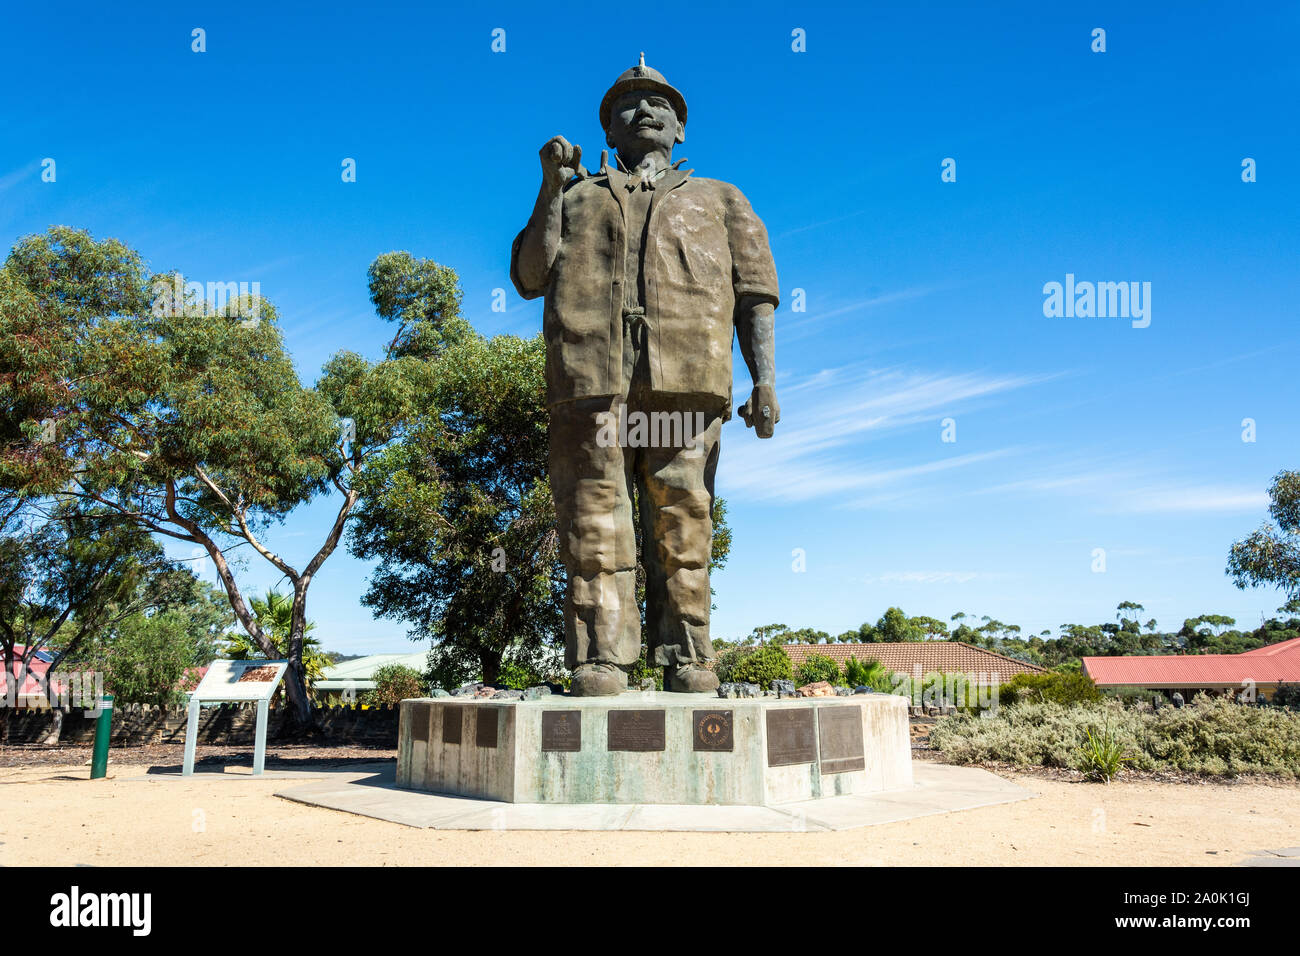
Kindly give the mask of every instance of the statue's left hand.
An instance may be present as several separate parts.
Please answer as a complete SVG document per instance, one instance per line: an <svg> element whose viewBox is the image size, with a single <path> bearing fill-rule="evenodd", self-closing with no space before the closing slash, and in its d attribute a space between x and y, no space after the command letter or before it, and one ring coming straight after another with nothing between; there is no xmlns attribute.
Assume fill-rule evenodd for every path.
<svg viewBox="0 0 1300 956"><path fill-rule="evenodd" d="M738 413L748 427L754 427L759 438L769 438L773 436L775 424L780 421L780 410L773 385L756 385L753 389L750 398L738 408Z"/></svg>

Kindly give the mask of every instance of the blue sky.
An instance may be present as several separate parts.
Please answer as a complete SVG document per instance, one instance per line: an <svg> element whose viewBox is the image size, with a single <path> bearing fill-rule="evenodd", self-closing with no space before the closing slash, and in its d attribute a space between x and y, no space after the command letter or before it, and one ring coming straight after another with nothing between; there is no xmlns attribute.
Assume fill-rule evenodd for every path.
<svg viewBox="0 0 1300 956"><path fill-rule="evenodd" d="M401 248L459 270L467 315L483 333L535 334L542 303L519 301L508 281L509 244L531 209L539 174L536 150L556 132L583 146L593 165L603 143L596 110L603 91L641 52L687 96L686 167L739 185L768 226L785 301L777 314L778 389L784 418L773 441L760 442L736 419L725 428L718 491L729 502L734 553L716 583L715 636L734 638L772 621L840 633L895 606L945 619L958 610L1020 624L1026 632L1112 619L1119 600L1137 600L1167 629L1200 612L1228 613L1251 627L1282 602L1277 591L1237 591L1223 573L1228 546L1264 520L1269 477L1300 464L1296 364L1299 261L1296 5L1003 4L995 11L920 4L843 8L813 4L591 9L497 3L446 10L427 5L132 4L129 10L77 3L13 7L0 40L0 84L9 92L0 133L0 236L5 244L58 222L126 240L158 270L176 268L201 281L257 281L279 310L288 346L305 381L343 347L377 358L390 331L370 310L364 272L375 255ZM373 619L359 603L369 568L339 551L316 579L308 608L328 649L354 653L407 650L403 623ZM1077 280L1151 283L1151 325L1138 329L1125 318L1045 318L1043 285ZM295 513L270 543L301 562L321 539L335 504L328 499ZM243 578L258 588L276 581L270 567L250 559ZM1242 183L1243 158L1257 160L1258 182ZM357 160L357 182L341 182L342 159ZM193 28L206 29L207 53L191 52ZM956 160L957 182L940 182L943 159ZM491 311L495 288L508 290L507 312ZM44 158L56 159L57 181L41 182ZM1242 419L1256 420L1257 441L1242 442ZM1090 51L1096 27L1106 29L1106 53ZM491 52L493 29L505 29L506 52ZM793 29L806 30L806 52L791 51ZM943 419L956 421L956 442L941 441ZM804 289L806 312L791 312L794 289ZM1093 571L1095 548L1106 549L1106 571ZM749 385L737 361L737 399Z"/></svg>

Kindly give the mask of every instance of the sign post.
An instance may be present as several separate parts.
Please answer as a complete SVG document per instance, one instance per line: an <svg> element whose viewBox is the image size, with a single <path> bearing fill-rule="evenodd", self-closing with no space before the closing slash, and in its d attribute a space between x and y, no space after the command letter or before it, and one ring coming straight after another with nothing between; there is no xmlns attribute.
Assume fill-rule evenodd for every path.
<svg viewBox="0 0 1300 956"><path fill-rule="evenodd" d="M264 773L266 735L269 704L288 666L288 661L255 660L233 661L218 660L212 663L190 698L183 769L183 776L193 775L200 709L205 704L217 704L233 702L257 702L253 772L254 776Z"/></svg>

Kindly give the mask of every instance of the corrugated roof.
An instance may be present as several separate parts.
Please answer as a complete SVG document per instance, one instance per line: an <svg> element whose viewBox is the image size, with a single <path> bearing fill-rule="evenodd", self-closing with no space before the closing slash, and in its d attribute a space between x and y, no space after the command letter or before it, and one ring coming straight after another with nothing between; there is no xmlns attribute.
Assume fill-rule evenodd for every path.
<svg viewBox="0 0 1300 956"><path fill-rule="evenodd" d="M1273 656L1279 654L1294 653L1300 650L1300 637L1244 652L1243 655L1262 656Z"/></svg>
<svg viewBox="0 0 1300 956"><path fill-rule="evenodd" d="M912 674L918 666L923 674L933 672L986 674L1002 683L1021 673L1044 673L1047 669L961 642L949 641L917 642L802 644L783 645L793 664L797 667L812 653L830 658L842 667L852 656L860 661L877 660L890 671Z"/></svg>
<svg viewBox="0 0 1300 956"><path fill-rule="evenodd" d="M320 690L354 689L365 690L374 688L373 679L375 672L381 667L392 664L402 665L422 673L426 670L428 651L420 651L406 654L380 654L370 655L332 665L324 669L321 678L315 685Z"/></svg>
<svg viewBox="0 0 1300 956"><path fill-rule="evenodd" d="M1246 680L1257 683L1300 682L1300 638L1238 654L1096 657L1082 658L1084 672L1099 685L1109 685L1186 687L1239 685Z"/></svg>

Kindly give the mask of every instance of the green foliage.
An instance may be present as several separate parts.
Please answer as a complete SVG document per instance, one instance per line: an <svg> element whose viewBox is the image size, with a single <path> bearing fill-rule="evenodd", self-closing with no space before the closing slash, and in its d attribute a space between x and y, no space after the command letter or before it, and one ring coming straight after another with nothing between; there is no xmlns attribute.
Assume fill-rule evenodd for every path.
<svg viewBox="0 0 1300 956"><path fill-rule="evenodd" d="M1277 686L1269 701L1272 705L1295 711L1300 711L1300 684L1294 683L1282 683Z"/></svg>
<svg viewBox="0 0 1300 956"><path fill-rule="evenodd" d="M1142 705L1153 705L1156 698L1163 699L1164 695L1159 691L1153 691L1145 688L1133 686L1114 687L1098 688L1102 698L1116 700L1126 707L1132 707Z"/></svg>
<svg viewBox="0 0 1300 956"><path fill-rule="evenodd" d="M663 690L664 684L663 668L652 664L647 657L647 646L643 640L640 656L629 670L628 675L628 686L634 688L639 688L643 679L652 679L656 690ZM725 652L726 648L719 649L715 645L715 651L720 655Z"/></svg>
<svg viewBox="0 0 1300 956"><path fill-rule="evenodd" d="M548 682L555 683L557 675L545 671L536 664L508 655L503 661L496 682L497 686L521 690Z"/></svg>
<svg viewBox="0 0 1300 956"><path fill-rule="evenodd" d="M910 642L924 640L926 633L923 626L913 623L901 609L896 607L890 607L884 613L875 626L875 639L881 642Z"/></svg>
<svg viewBox="0 0 1300 956"><path fill-rule="evenodd" d="M1118 775L1124 763L1131 761L1132 757L1126 753L1112 728L1108 725L1103 731L1095 732L1091 729L1086 730L1086 741L1079 749L1079 765L1086 778L1107 784Z"/></svg>
<svg viewBox="0 0 1300 956"><path fill-rule="evenodd" d="M878 660L870 658L860 662L855 656L850 656L844 668L845 683L851 687L865 686L875 691L887 693L892 692L895 686L894 675Z"/></svg>
<svg viewBox="0 0 1300 956"><path fill-rule="evenodd" d="M182 688L182 679L194 660L195 642L186 615L178 612L165 612L148 616L137 614L121 622L110 645L103 649L102 664L106 692L113 694L117 702L174 705L184 703L186 698Z"/></svg>
<svg viewBox="0 0 1300 956"><path fill-rule="evenodd" d="M374 673L375 689L364 695L363 702L372 705L395 705L406 699L423 697L426 692L426 686L422 676L418 671L400 664L390 664L379 667Z"/></svg>
<svg viewBox="0 0 1300 956"><path fill-rule="evenodd" d="M285 349L273 306L264 300L236 294L223 303L204 303L179 274L150 274L137 254L115 240L96 241L84 232L57 227L14 245L0 280L0 363L14 362L22 374L0 383L0 407L14 410L22 440L0 441L0 487L32 497L63 493L93 504L136 528L200 546L213 563L240 623L263 654L272 653L225 557L233 544L246 544L293 583L298 622L304 619L307 585L335 549L357 497L352 481L364 472L369 455L395 437L421 389L407 377L419 364L392 359L374 366L346 353L328 366L319 388L304 388ZM341 498L335 520L301 571L265 546L259 536L301 504L336 491ZM285 685L299 725L311 721L301 657L301 634L295 625L283 653L291 662ZM340 440L340 415L355 419L356 440ZM36 438L42 421L53 422L55 441Z"/></svg>
<svg viewBox="0 0 1300 956"><path fill-rule="evenodd" d="M844 678L839 666L834 660L826 656L813 653L808 656L796 670L796 683L801 686L821 681L827 682L833 685L840 685Z"/></svg>
<svg viewBox="0 0 1300 956"><path fill-rule="evenodd" d="M1282 471L1275 476L1268 493L1270 498L1269 514L1273 521L1272 526L1266 523L1246 538L1233 544L1230 551L1226 570L1238 588L1271 585L1282 589L1290 600L1300 599L1300 471Z"/></svg>
<svg viewBox="0 0 1300 956"><path fill-rule="evenodd" d="M772 681L780 679L790 680L794 677L792 664L783 647L777 644L762 645L736 648L724 651L715 664L715 671L722 682L755 683L765 690L770 688Z"/></svg>
<svg viewBox="0 0 1300 956"><path fill-rule="evenodd" d="M909 698L912 706L952 706L971 713L977 712L987 704L993 705L993 697L987 689L982 692L980 686L961 673L928 672L919 678L896 673L890 676L894 683L890 692Z"/></svg>
<svg viewBox="0 0 1300 956"><path fill-rule="evenodd" d="M1082 702L1095 702L1101 700L1101 693L1091 679L1080 673L1068 673L1050 672L1045 674L1019 674L999 686L998 701L1005 706L1025 702L1040 703L1048 701L1066 705Z"/></svg>
<svg viewBox="0 0 1300 956"><path fill-rule="evenodd" d="M140 530L115 520L111 514L72 498L16 498L0 526L0 651L14 662L5 672L24 674L37 651L46 650L55 656L49 671L66 670L72 665L87 671L86 661L96 656L96 647L118 632L117 627L135 615L184 606L197 592L198 583L190 572L167 559L160 545ZM17 644L26 645L23 657L16 655ZM0 678L0 694L7 691L5 680Z"/></svg>
<svg viewBox="0 0 1300 956"><path fill-rule="evenodd" d="M553 505L546 476L548 419L544 401L545 346L542 338L480 337L456 315L455 272L435 264L396 252L379 258L371 269L371 293L377 312L399 324L392 352L422 363L422 409L400 438L376 457L357 485L362 495L348 545L355 557L378 562L362 602L379 615L411 622L411 638L433 642L430 678L445 687L480 676L487 683L499 683L503 656L509 651L515 665L536 671L562 638L563 568L559 561Z"/></svg>
<svg viewBox="0 0 1300 956"><path fill-rule="evenodd" d="M257 616L258 622L275 656L268 659L287 659L290 635L292 630L293 600L273 589L269 589L264 597L251 599L250 604ZM315 627L314 622L306 621L302 633L302 657L307 691L314 701L316 697L314 686L331 662L330 656L323 651L319 642L311 633ZM243 631L229 634L224 652L227 658L233 660L261 659L266 651Z"/></svg>
<svg viewBox="0 0 1300 956"><path fill-rule="evenodd" d="M1272 774L1290 778L1300 777L1300 714L1282 708L1245 706L1200 694L1184 708L1163 707L1156 712L1146 708L1126 709L1116 701L1067 705L1052 703L1023 703L977 719L962 713L937 721L930 735L931 744L954 763L1003 763L1024 766L1045 766L1087 770L1081 750L1087 744L1088 733L1104 735L1109 727L1115 742L1134 769L1178 771L1209 775Z"/></svg>

